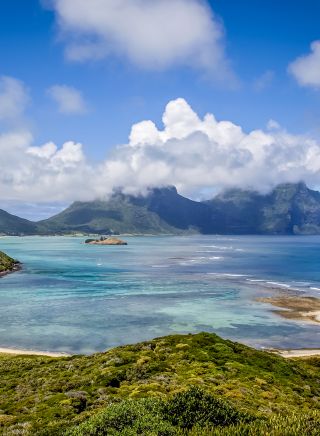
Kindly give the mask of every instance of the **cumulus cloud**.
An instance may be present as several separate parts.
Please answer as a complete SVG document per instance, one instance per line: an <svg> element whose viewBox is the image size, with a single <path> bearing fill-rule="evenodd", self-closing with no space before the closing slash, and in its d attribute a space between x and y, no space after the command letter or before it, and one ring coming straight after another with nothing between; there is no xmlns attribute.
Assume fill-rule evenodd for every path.
<svg viewBox="0 0 320 436"><path fill-rule="evenodd" d="M311 47L311 52L298 58L289 65L288 70L295 78L301 86L308 86L316 88L320 87L320 40L312 42Z"/></svg>
<svg viewBox="0 0 320 436"><path fill-rule="evenodd" d="M163 115L163 125L160 129L152 120L146 120L132 126L128 143L115 148L105 161L94 164L87 158L80 143L74 142L66 142L60 147L51 142L38 146L34 145L32 135L27 131L6 132L0 135L0 199L5 200L22 200L32 202L67 202L75 200L88 200L105 197L111 194L114 189L122 188L124 192L134 194L147 192L149 188L175 185L181 193L196 198L204 192L209 195L219 190L231 187L251 188L266 192L279 183L304 181L312 187L320 186L320 143L311 137L291 134L285 130L274 121L270 121L267 130L254 130L246 134L240 126L228 121L219 121L210 113L200 118L183 98L168 102Z"/></svg>
<svg viewBox="0 0 320 436"><path fill-rule="evenodd" d="M320 184L320 144L313 139L302 135L293 135L284 130L274 121L269 122L267 131L257 130L245 133L241 127L229 121L217 121L213 114L208 114L201 120L184 99L177 99L168 104L163 116L164 129L158 129L152 121L144 121L133 126L131 131L129 144L116 150L115 155L105 162L105 182L108 186L112 179L118 184L122 184L127 192L145 189L149 186L164 186L170 184L177 186L181 193L197 196L200 191L212 192L234 186L268 191L278 183L304 180L313 186ZM120 183L123 177L126 183Z"/></svg>
<svg viewBox="0 0 320 436"><path fill-rule="evenodd" d="M56 13L61 35L67 42L66 55L70 60L83 61L90 59L100 59L111 56L125 59L142 68L150 70L163 70L176 65L185 65L201 69L216 75L220 78L227 76L232 78L224 51L224 30L220 21L214 14L208 3L204 0L99 0L52 0L52 5Z"/></svg>
<svg viewBox="0 0 320 436"><path fill-rule="evenodd" d="M10 121L19 118L23 113L29 100L28 90L23 83L19 80L15 78L7 76L0 76L0 120Z"/></svg>
<svg viewBox="0 0 320 436"><path fill-rule="evenodd" d="M57 103L59 112L65 114L80 114L85 113L87 109L86 104L83 97L81 92L75 88L70 86L64 85L52 85L47 91L48 95Z"/></svg>

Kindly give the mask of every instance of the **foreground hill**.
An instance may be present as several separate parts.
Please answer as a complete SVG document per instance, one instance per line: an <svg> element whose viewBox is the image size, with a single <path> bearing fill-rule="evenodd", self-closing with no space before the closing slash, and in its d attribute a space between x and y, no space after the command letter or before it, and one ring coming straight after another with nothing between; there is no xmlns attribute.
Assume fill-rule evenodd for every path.
<svg viewBox="0 0 320 436"><path fill-rule="evenodd" d="M37 231L37 227L36 223L34 223L25 219L20 218L5 211L0 209L0 234L11 235L27 234L27 235L31 234L35 234Z"/></svg>
<svg viewBox="0 0 320 436"><path fill-rule="evenodd" d="M124 346L90 356L76 356L53 359L48 357L0 355L0 427L5 435L71 435L75 436L106 435L187 435L233 435L314 436L319 434L320 418L320 358L292 361L236 343L222 339L213 334L201 333L194 335L181 335L169 336L133 345Z"/></svg>

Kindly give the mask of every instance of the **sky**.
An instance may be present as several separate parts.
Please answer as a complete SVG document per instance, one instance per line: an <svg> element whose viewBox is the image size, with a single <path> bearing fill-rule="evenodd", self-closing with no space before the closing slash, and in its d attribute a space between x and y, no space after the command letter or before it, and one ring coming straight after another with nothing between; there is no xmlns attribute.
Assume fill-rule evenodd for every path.
<svg viewBox="0 0 320 436"><path fill-rule="evenodd" d="M175 185L182 194L198 199L210 197L220 190L234 186L257 189L265 193L278 183L305 180L310 187L320 188L320 3L316 0L160 0L15 0L2 0L0 4L0 208L28 218L39 219L53 214L73 201L106 197L119 187L130 193L145 193L150 187Z"/></svg>

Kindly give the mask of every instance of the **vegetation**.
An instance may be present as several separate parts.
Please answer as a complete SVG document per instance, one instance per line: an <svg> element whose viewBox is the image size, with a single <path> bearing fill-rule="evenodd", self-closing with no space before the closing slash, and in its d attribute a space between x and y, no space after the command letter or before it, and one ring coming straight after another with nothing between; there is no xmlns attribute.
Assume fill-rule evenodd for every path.
<svg viewBox="0 0 320 436"><path fill-rule="evenodd" d="M139 434L148 435L264 435L285 436L316 435L320 424L320 358L288 360L270 353L261 352L240 344L225 340L213 334L203 333L194 335L179 335L169 336L142 343L120 347L90 356L74 356L60 358L0 355L0 427L5 435L67 435L71 436L116 434L131 435Z"/></svg>
<svg viewBox="0 0 320 436"><path fill-rule="evenodd" d="M0 251L0 273L6 272L7 271L11 271L13 270L17 263L16 261L4 253Z"/></svg>

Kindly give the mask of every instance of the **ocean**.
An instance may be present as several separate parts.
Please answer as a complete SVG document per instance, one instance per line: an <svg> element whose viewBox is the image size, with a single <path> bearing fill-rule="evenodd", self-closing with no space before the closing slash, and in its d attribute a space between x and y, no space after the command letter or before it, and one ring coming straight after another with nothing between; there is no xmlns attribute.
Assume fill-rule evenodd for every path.
<svg viewBox="0 0 320 436"><path fill-rule="evenodd" d="M85 245L82 237L4 237L0 239L0 249L23 263L22 271L0 278L0 347L85 354L102 351L114 346L145 340L169 334L206 331L259 348L320 348L320 324L285 319L276 314L270 304L258 302L257 298L272 295L275 289L291 290L296 293L320 297L320 236L195 236L170 236L126 237L128 246L103 246Z"/></svg>

